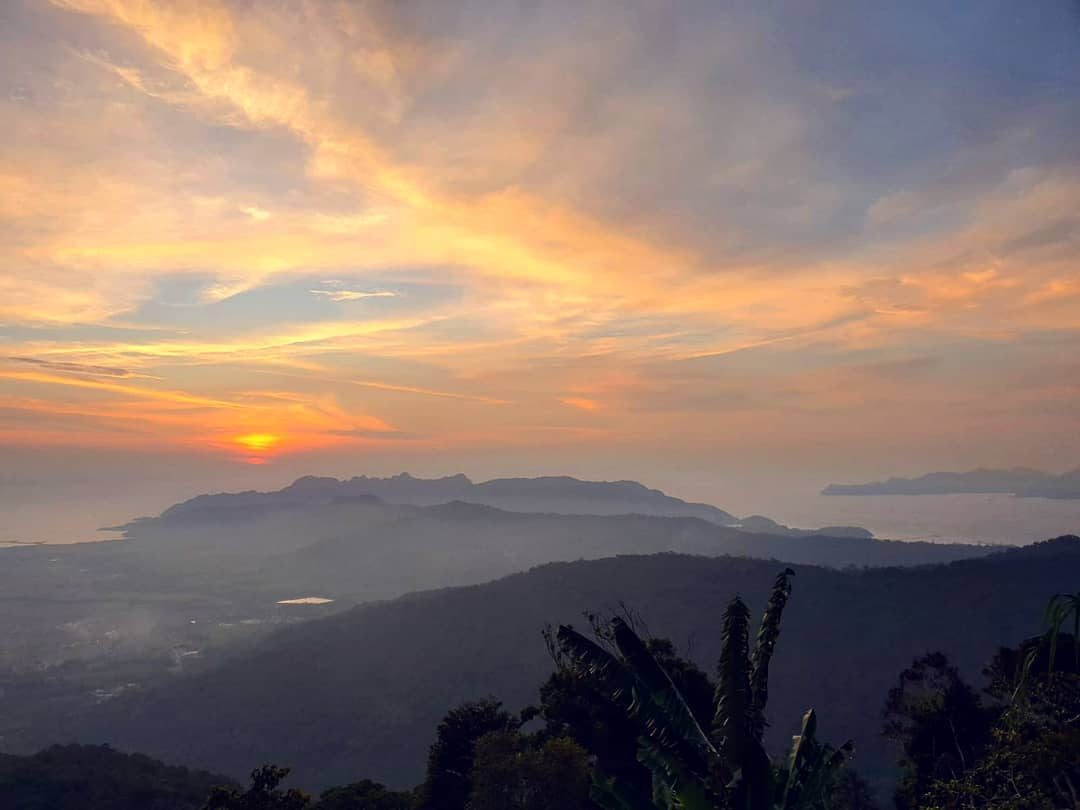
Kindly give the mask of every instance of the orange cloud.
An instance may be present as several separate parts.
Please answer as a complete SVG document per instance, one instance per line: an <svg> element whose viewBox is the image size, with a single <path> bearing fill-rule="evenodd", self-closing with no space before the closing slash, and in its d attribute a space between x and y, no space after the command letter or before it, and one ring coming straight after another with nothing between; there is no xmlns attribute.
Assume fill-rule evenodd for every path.
<svg viewBox="0 0 1080 810"><path fill-rule="evenodd" d="M1080 210L1080 172L1074 164L996 168L976 193L933 185L876 190L853 239L833 241L830 227L811 228L814 202L843 209L849 188L824 179L799 194L800 120L794 107L761 98L767 127L742 119L734 134L700 119L688 93L653 86L607 95L608 81L637 41L628 30L586 47L572 37L545 44L547 58L492 78L468 109L423 118L416 112L425 95L475 68L457 46L394 27L365 5L305 3L300 11L200 0L175 5L144 0L54 0L55 7L84 15L76 50L64 44L39 104L0 98L0 117L11 122L0 158L0 316L7 353L42 361L0 369L0 394L13 404L0 429L45 441L115 441L203 448L247 458L377 442L464 447L536 435L607 442L710 435L723 442L752 426L793 442L812 441L796 413L827 414L882 395L884 383L840 373L851 355L966 352L966 341L1016 345L1045 331L1080 329L1074 210ZM659 198L638 190L637 178L660 144L683 156L669 121L685 119L684 136L707 132L713 154L684 159L708 183L749 194L763 184L775 193L776 238L740 240L739 206L704 199L700 215L676 179ZM578 435L557 404L604 414L605 428ZM600 102L613 131L593 121L582 132L576 111ZM249 453L236 436L278 436L277 444ZM1030 351L1026 367L1049 367L1060 348ZM986 395L973 376L956 401L978 403ZM729 159L729 139L753 142L748 160ZM192 301L168 292L198 280ZM259 322L248 311L273 298ZM296 286L296 301L281 298L284 285ZM934 227L911 226L929 211ZM952 425L952 412L925 415Z"/></svg>
<svg viewBox="0 0 1080 810"><path fill-rule="evenodd" d="M564 397L560 399L562 403L575 408L591 412L599 410L602 408L601 404L595 400L583 397Z"/></svg>

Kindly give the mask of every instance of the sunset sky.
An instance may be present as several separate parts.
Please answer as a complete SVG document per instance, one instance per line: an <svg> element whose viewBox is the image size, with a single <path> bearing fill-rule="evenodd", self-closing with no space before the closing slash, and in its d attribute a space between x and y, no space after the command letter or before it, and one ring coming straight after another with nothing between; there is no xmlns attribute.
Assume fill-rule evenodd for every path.
<svg viewBox="0 0 1080 810"><path fill-rule="evenodd" d="M551 473L637 478L655 484L751 469L815 471L822 479L1019 463L1063 471L1080 463L1080 7L1074 1L868 2L337 2L314 0L3 0L0 4L0 464L0 486L9 500L66 487L129 488L150 478L185 495L219 486L284 482L300 473Z"/></svg>

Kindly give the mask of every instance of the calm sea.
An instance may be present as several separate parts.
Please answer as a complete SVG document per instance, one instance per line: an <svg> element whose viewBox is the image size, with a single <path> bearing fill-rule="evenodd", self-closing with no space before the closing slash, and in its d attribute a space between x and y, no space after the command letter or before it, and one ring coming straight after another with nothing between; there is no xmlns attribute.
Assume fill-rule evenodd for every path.
<svg viewBox="0 0 1080 810"><path fill-rule="evenodd" d="M803 527L817 527L827 525L856 525L865 527L881 538L946 542L1002 544L1026 544L1066 534L1080 534L1080 500L1054 500L982 494L903 496L825 496L815 493L788 492L771 504L764 504L763 514L788 525Z"/></svg>
<svg viewBox="0 0 1080 810"><path fill-rule="evenodd" d="M1066 501L1015 498L1005 495L884 496L821 496L817 482L813 485L761 486L739 493L734 486L721 486L711 491L678 493L693 500L709 501L738 515L762 514L793 527L814 528L829 525L856 525L865 527L881 538L943 542L1003 544L1025 544L1065 534L1080 534L1080 500ZM119 492L110 498L56 499L5 498L0 491L0 546L6 541L69 542L107 539L116 535L96 530L100 527L120 523L139 515L156 514L177 499L159 494L152 498L130 498Z"/></svg>

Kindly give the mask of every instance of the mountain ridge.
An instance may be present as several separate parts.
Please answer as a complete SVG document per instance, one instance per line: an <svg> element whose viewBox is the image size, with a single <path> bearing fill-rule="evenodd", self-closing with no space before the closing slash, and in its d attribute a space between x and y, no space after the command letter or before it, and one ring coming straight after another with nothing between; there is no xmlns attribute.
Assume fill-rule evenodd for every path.
<svg viewBox="0 0 1080 810"><path fill-rule="evenodd" d="M371 495L341 495L336 488L314 500L243 499L239 504L227 497L208 508L130 523L125 533L133 548L172 557L191 554L240 555L287 567L300 588L355 588L360 581L377 590L366 592L367 598L380 598L438 584L459 585L486 580L546 562L634 553L674 552L771 558L837 567L930 564L989 554L992 547L880 540L858 535L804 532L753 533L697 517L630 513L601 515L509 510L472 501L454 500L427 506L387 503Z"/></svg>
<svg viewBox="0 0 1080 810"><path fill-rule="evenodd" d="M826 496L964 494L1007 494L1024 498L1080 499L1080 468L1058 475L1024 467L1004 469L978 468L964 472L932 472L914 478L892 477L885 480L858 484L830 484L821 491Z"/></svg>
<svg viewBox="0 0 1080 810"><path fill-rule="evenodd" d="M814 529L791 528L758 514L742 520L712 504L686 501L632 480L590 481L567 476L507 477L475 483L462 473L438 478L424 479L404 473L384 478L361 475L347 479L319 476L304 476L276 491L249 491L199 495L169 507L156 518L140 518L116 528L126 532L148 521L197 521L201 516L228 511L327 503L347 498L374 497L391 504L429 506L458 501L494 507L505 511L589 515L636 514L671 517L698 517L720 526L739 528L752 533L800 536L815 535L873 537L872 533L861 527L831 526Z"/></svg>
<svg viewBox="0 0 1080 810"><path fill-rule="evenodd" d="M707 668L719 653L717 620L727 599L739 592L757 613L781 562L730 557L711 558L671 553L549 563L483 584L432 590L359 607L276 632L253 650L204 673L145 694L120 698L65 726L76 739L101 739L194 766L212 766L236 775L265 760L296 766L299 782L311 787L363 776L406 787L418 779L434 725L446 710L463 700L495 695L516 710L536 700L536 690L550 667L539 632L547 622L581 623L582 612L615 611L625 603L658 635L671 638ZM941 648L972 678L998 647L1035 634L1047 595L1072 586L1080 575L1080 538L1064 537L1047 543L939 566L851 571L796 565L795 591L776 653L770 714L773 745L783 744L807 706L817 707L824 736L840 739L854 736L860 752L856 767L881 781L891 774L889 750L878 735L878 716L890 685L915 655ZM965 611L971 618L962 623L940 621Z"/></svg>

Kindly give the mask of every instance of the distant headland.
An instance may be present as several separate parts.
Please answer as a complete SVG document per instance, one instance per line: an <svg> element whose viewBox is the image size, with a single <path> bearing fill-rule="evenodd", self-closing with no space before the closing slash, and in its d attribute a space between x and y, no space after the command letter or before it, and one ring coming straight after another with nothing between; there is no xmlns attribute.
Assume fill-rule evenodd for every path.
<svg viewBox="0 0 1080 810"><path fill-rule="evenodd" d="M822 495L920 495L943 494L1009 494L1017 497L1063 499L1080 499L1080 468L1060 475L1027 468L997 469L980 469L963 472L934 472L915 478L890 478L884 481L859 484L830 484L822 491Z"/></svg>

